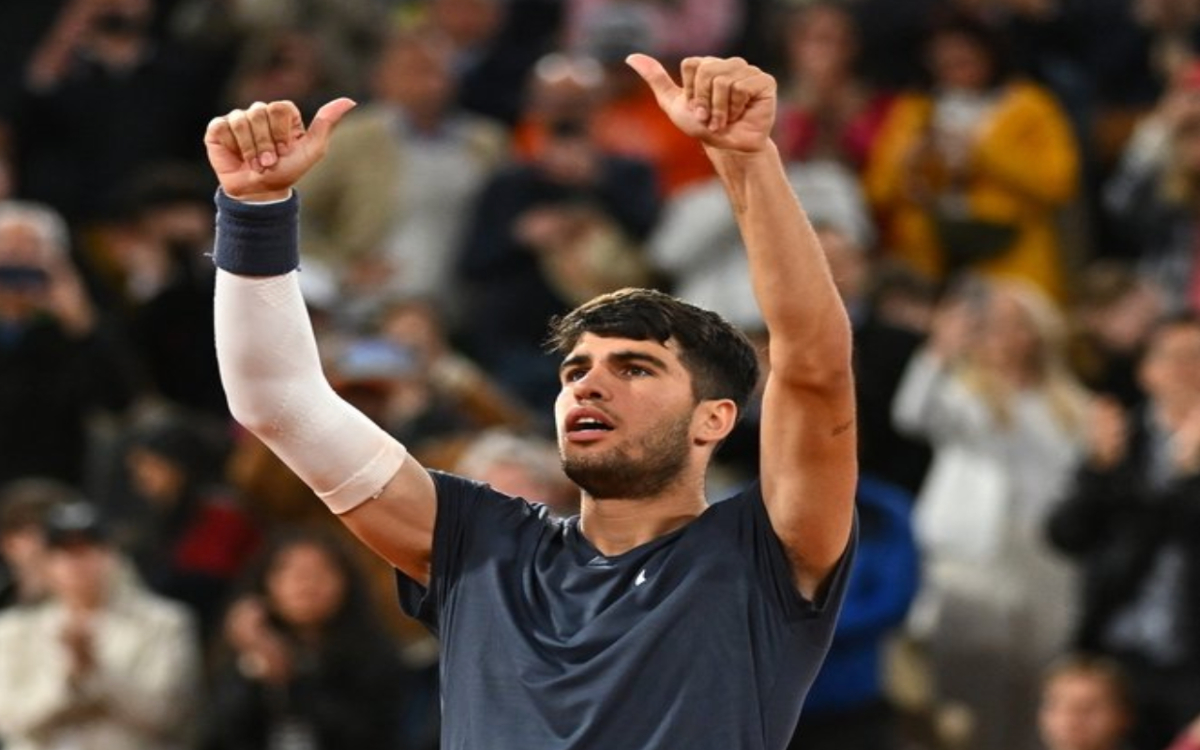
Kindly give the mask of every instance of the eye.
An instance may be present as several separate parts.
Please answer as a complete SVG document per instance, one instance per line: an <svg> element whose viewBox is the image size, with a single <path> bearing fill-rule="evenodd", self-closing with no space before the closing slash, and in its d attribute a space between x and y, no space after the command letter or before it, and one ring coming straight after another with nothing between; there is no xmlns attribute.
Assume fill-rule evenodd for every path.
<svg viewBox="0 0 1200 750"><path fill-rule="evenodd" d="M634 377L645 377L653 375L651 371L639 365L628 365L624 370L625 374Z"/></svg>
<svg viewBox="0 0 1200 750"><path fill-rule="evenodd" d="M576 367L564 370L561 374L561 378L562 382L567 383L575 382L582 378L585 373L583 368Z"/></svg>

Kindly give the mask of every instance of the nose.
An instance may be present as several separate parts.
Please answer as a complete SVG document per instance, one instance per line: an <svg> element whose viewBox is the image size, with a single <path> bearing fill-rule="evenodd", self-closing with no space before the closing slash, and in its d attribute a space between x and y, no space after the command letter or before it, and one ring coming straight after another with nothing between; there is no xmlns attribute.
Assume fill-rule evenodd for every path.
<svg viewBox="0 0 1200 750"><path fill-rule="evenodd" d="M610 393L604 382L604 376L600 368L592 368L578 378L569 383L569 390L577 401L602 401L607 399Z"/></svg>

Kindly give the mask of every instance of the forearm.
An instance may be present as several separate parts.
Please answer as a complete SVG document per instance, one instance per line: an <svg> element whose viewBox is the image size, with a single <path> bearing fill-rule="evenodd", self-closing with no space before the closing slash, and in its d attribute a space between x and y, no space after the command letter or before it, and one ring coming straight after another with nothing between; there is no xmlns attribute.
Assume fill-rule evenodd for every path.
<svg viewBox="0 0 1200 750"><path fill-rule="evenodd" d="M283 272L294 260L263 264L265 258L277 255L279 239L295 233L295 210L272 207L244 207L225 201L219 218L216 258L219 267L215 300L215 323L218 360L232 415L265 443L336 512L344 512L379 493L404 460L403 447L335 393L325 377L295 270ZM238 275L232 271L251 268L257 275Z"/></svg>
<svg viewBox="0 0 1200 750"><path fill-rule="evenodd" d="M848 317L834 285L825 257L815 232L789 184L775 145L769 142L763 150L749 154L707 149L724 185L745 244L755 295L771 338L772 358L801 369L780 373L788 376L849 370L851 339Z"/></svg>

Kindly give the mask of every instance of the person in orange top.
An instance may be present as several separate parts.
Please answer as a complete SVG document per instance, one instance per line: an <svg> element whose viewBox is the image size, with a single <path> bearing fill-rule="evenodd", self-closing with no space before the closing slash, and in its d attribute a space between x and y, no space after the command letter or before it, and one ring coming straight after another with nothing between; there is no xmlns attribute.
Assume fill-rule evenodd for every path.
<svg viewBox="0 0 1200 750"><path fill-rule="evenodd" d="M527 112L513 134L517 156L531 160L541 149L554 122L566 119L585 121L592 141L604 153L640 160L652 165L658 178L660 194L668 199L684 187L716 177L710 162L695 141L679 131L663 113L650 90L624 62L628 54L649 48L653 43L651 31L641 16L615 7L609 12L596 14L579 49L573 55L551 54L536 65L527 96Z"/></svg>
<svg viewBox="0 0 1200 750"><path fill-rule="evenodd" d="M887 118L872 153L865 178L868 197L881 220L885 246L928 276L940 280L966 268L992 276L1013 276L1027 279L1061 302L1066 292L1061 244L1055 228L1055 214L1075 197L1078 187L1079 153L1064 112L1045 89L1009 76L992 30L970 19L954 17L934 30L928 45L933 87L927 92L899 96Z"/></svg>

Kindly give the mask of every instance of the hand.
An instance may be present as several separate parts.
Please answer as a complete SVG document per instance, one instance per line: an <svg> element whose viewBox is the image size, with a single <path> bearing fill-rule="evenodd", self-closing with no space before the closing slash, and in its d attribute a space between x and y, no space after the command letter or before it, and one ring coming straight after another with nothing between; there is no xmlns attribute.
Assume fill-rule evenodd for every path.
<svg viewBox="0 0 1200 750"><path fill-rule="evenodd" d="M1180 474L1189 475L1200 472L1200 407L1193 407L1188 413L1172 436L1171 441L1171 455L1176 468Z"/></svg>
<svg viewBox="0 0 1200 750"><path fill-rule="evenodd" d="M658 61L646 55L635 54L627 57L627 63L650 85L659 105L681 131L716 149L750 153L763 150L768 145L775 118L777 99L775 78L739 58L688 57L681 62L682 85L677 85Z"/></svg>
<svg viewBox="0 0 1200 750"><path fill-rule="evenodd" d="M577 232L579 221L577 213L561 206L545 205L528 209L518 217L514 224L513 234L516 240L528 248L538 253L555 251L566 247Z"/></svg>
<svg viewBox="0 0 1200 750"><path fill-rule="evenodd" d="M69 334L81 338L89 334L95 328L95 311L82 282L69 260L62 258L48 266L49 280L46 301L47 308Z"/></svg>
<svg viewBox="0 0 1200 750"><path fill-rule="evenodd" d="M250 678L274 684L281 684L287 681L291 674L292 661L290 651L283 639L268 625L266 609L260 601L253 597L246 597L234 603L227 614L225 624L225 637L237 654L239 668Z"/></svg>
<svg viewBox="0 0 1200 750"><path fill-rule="evenodd" d="M977 337L978 330L981 324L981 313L976 302L968 297L961 296L947 300L938 307L931 322L928 346L933 354L944 363L953 363L965 355Z"/></svg>
<svg viewBox="0 0 1200 750"><path fill-rule="evenodd" d="M235 110L210 122L204 140L209 162L226 194L238 200L257 201L279 200L287 197L293 185L325 154L334 126L356 104L348 98L339 98L320 107L306 132L298 108L291 101L257 102L245 110Z"/></svg>
<svg viewBox="0 0 1200 750"><path fill-rule="evenodd" d="M96 665L94 649L94 640L90 622L85 616L73 615L66 622L60 634L61 641L67 650L69 658L69 678L74 682L79 683L90 674Z"/></svg>
<svg viewBox="0 0 1200 750"><path fill-rule="evenodd" d="M1093 403L1089 413L1088 438L1091 461L1096 468L1106 470L1114 468L1126 455L1128 440L1128 426L1125 411L1118 402L1110 398L1098 398Z"/></svg>

